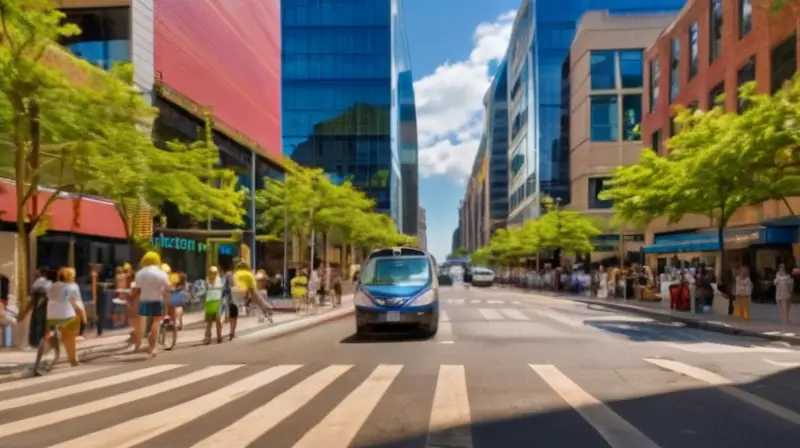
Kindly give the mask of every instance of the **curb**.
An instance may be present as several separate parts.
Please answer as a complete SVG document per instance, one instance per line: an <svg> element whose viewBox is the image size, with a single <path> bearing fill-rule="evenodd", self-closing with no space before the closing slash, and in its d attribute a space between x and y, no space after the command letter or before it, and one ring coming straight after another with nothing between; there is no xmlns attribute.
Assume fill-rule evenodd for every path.
<svg viewBox="0 0 800 448"><path fill-rule="evenodd" d="M267 333L271 329L269 328L248 334L236 339L254 342L261 342L269 340L281 338L313 327L351 316L355 313L355 307L350 307L339 310L329 311L320 315L315 318L295 320L273 328L279 329L271 333Z"/></svg>
<svg viewBox="0 0 800 448"><path fill-rule="evenodd" d="M542 294L534 293L516 288L508 288L527 294L573 301L593 305L603 306L611 309L623 311L652 318L662 322L678 322L690 328L731 335L758 338L767 340L787 343L792 346L800 346L800 337L786 334L774 334L739 328L721 323L710 322L677 315L668 315L644 308L626 304L587 299L566 294L543 292Z"/></svg>

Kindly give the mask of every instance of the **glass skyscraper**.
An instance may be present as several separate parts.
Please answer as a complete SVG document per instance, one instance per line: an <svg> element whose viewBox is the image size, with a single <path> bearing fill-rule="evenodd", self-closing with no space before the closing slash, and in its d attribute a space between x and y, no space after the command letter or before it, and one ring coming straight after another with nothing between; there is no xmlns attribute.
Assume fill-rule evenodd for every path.
<svg viewBox="0 0 800 448"><path fill-rule="evenodd" d="M489 150L489 191L490 209L489 224L490 237L500 228L505 228L509 210L508 193L508 181L509 177L508 160L508 98L507 65L504 61L499 67L485 98L487 124L486 129L488 133L487 143Z"/></svg>
<svg viewBox="0 0 800 448"><path fill-rule="evenodd" d="M351 178L356 186L375 199L377 210L389 214L403 233L416 235L418 226L417 151L416 117L410 60L400 0L283 0L281 7L282 39L282 136L284 153L300 164L321 168L335 181Z"/></svg>
<svg viewBox="0 0 800 448"><path fill-rule="evenodd" d="M569 201L569 85L568 52L575 34L576 22L585 11L592 10L607 10L614 14L668 12L675 12L684 6L685 0L566 0L559 2L536 2L524 0L517 15L506 56L507 63L509 114L509 225L519 225L525 220L537 217L541 212L541 197L548 196L559 199L563 205Z"/></svg>

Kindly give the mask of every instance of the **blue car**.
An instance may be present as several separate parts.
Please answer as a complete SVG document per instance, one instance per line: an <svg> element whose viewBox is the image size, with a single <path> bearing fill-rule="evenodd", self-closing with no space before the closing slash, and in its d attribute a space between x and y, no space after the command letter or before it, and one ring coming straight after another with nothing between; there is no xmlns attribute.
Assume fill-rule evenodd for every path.
<svg viewBox="0 0 800 448"><path fill-rule="evenodd" d="M431 337L438 331L439 315L439 289L436 262L427 252L413 248L389 248L377 250L371 253L361 271L354 295L354 300L357 334L361 336L377 330L418 330Z"/></svg>

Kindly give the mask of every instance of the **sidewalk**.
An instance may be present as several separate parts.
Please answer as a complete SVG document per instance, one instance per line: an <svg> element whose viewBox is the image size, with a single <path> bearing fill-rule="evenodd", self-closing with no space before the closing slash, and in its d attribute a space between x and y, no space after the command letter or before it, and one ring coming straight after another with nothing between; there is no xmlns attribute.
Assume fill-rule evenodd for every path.
<svg viewBox="0 0 800 448"><path fill-rule="evenodd" d="M747 321L734 316L714 314L696 314L688 312L669 310L669 301L653 302L617 299L602 299L562 293L556 293L545 291L532 291L514 287L510 288L527 294L542 296L599 305L609 308L643 315L658 320L682 323L689 327L722 333L754 337L775 341L785 342L791 345L800 345L800 305L793 305L792 310L792 325L781 325L777 306L773 303L751 303L751 319Z"/></svg>
<svg viewBox="0 0 800 448"><path fill-rule="evenodd" d="M88 361L99 358L132 354L131 349L127 344L131 328L125 328L118 330L110 331L98 336L87 329L87 337L78 340L78 357ZM240 318L237 327L237 338L233 342L241 337L260 332L268 328L281 327L291 322L302 321L334 311L352 308L352 295L345 295L342 299L342 305L336 308L326 305L319 308L316 314L285 312L278 310L273 315L273 324L266 320L261 324L255 316ZM203 346L203 341L205 334L204 315L202 311L196 311L184 315L184 327L178 336L178 341L173 351L188 347ZM0 349L0 375L13 373L30 367L35 360L36 348L21 349ZM223 331L224 343L228 343L228 325L223 323ZM66 362L66 357L62 346L61 362ZM211 343L216 344L214 336ZM146 341L143 346L147 346Z"/></svg>

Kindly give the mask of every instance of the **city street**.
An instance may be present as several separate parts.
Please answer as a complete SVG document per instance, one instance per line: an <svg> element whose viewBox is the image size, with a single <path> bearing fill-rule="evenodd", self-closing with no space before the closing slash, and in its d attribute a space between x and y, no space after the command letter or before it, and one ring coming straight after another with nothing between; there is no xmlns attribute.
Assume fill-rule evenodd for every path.
<svg viewBox="0 0 800 448"><path fill-rule="evenodd" d="M354 337L355 326L351 314L274 340L256 332L229 343L162 353L155 359L64 369L47 376L0 384L0 448L92 448L267 447L271 448L424 447L468 448L539 447L689 448L694 447L797 447L800 433L800 351L763 340L695 330L567 300L504 290L456 287L443 288L441 322L438 335L432 339L392 337L359 340Z"/></svg>

